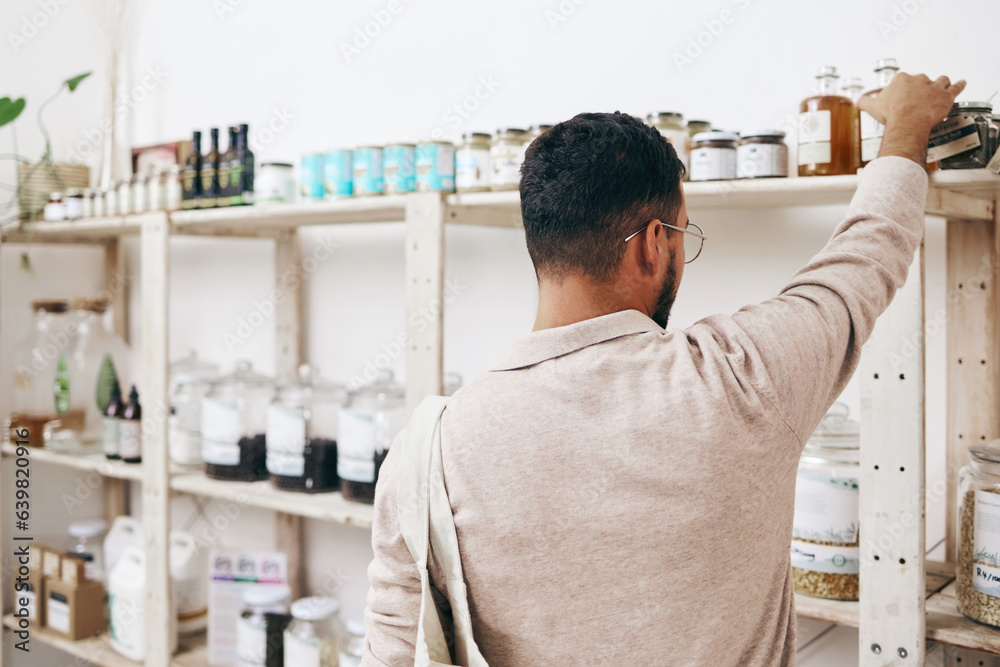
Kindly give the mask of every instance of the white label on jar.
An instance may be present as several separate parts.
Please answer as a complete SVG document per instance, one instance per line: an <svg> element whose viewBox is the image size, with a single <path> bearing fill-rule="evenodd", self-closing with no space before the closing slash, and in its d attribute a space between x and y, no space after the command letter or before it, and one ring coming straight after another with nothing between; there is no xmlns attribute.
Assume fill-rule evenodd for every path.
<svg viewBox="0 0 1000 667"><path fill-rule="evenodd" d="M171 460L182 465L194 465L202 462L201 451L201 439L199 433L185 430L178 427L178 421L175 416L171 416L168 421L169 425L169 452Z"/></svg>
<svg viewBox="0 0 1000 667"><path fill-rule="evenodd" d="M456 188L460 189L481 188L489 187L490 183L491 161L491 154L489 149L481 148L461 148L457 150L455 159L456 165Z"/></svg>
<svg viewBox="0 0 1000 667"><path fill-rule="evenodd" d="M860 111L861 159L863 162L868 162L876 158L881 147L882 138L884 133L884 125L876 120L875 118L865 111Z"/></svg>
<svg viewBox="0 0 1000 667"><path fill-rule="evenodd" d="M930 133L927 156L927 162L939 161L978 147L981 145L979 134L974 118L970 115L963 114L951 117L934 127Z"/></svg>
<svg viewBox="0 0 1000 667"><path fill-rule="evenodd" d="M300 454L267 451L266 464L269 473L275 475L294 477L302 477L304 474L304 456Z"/></svg>
<svg viewBox="0 0 1000 667"><path fill-rule="evenodd" d="M491 186L517 186L520 182L521 157L520 146L515 146L503 144L499 144L491 146L490 157L492 165L492 173Z"/></svg>
<svg viewBox="0 0 1000 667"><path fill-rule="evenodd" d="M240 461L240 448L238 444L226 443L221 443L203 440L201 447L201 457L204 462L215 465L234 466L238 465Z"/></svg>
<svg viewBox="0 0 1000 667"><path fill-rule="evenodd" d="M266 657L266 627L254 625L247 619L241 617L237 624L237 653L242 665L264 665Z"/></svg>
<svg viewBox="0 0 1000 667"><path fill-rule="evenodd" d="M104 417L102 420L102 447L103 451L106 456L115 456L119 454L120 448L120 418Z"/></svg>
<svg viewBox="0 0 1000 667"><path fill-rule="evenodd" d="M732 148L722 148L702 147L694 150L691 155L690 181L724 180L735 179L737 174L736 157L736 150Z"/></svg>
<svg viewBox="0 0 1000 667"><path fill-rule="evenodd" d="M800 112L798 134L799 141L798 150L798 165L829 163L832 159L831 130L831 112L827 110Z"/></svg>
<svg viewBox="0 0 1000 667"><path fill-rule="evenodd" d="M66 634L70 633L70 620L69 607L66 601L55 599L51 594L48 599L48 603L46 611L46 624L50 627Z"/></svg>
<svg viewBox="0 0 1000 667"><path fill-rule="evenodd" d="M267 408L267 422L266 441L268 451L288 452L302 455L304 450L306 435L306 420L302 408L292 409L272 405Z"/></svg>
<svg viewBox="0 0 1000 667"><path fill-rule="evenodd" d="M817 572L840 574L858 574L860 563L860 547L819 545L794 539L791 544L791 565L796 568Z"/></svg>
<svg viewBox="0 0 1000 667"><path fill-rule="evenodd" d="M172 404L172 414L170 418L171 426L183 430L191 432L199 432L201 427L201 399L189 400L176 402Z"/></svg>
<svg viewBox="0 0 1000 667"><path fill-rule="evenodd" d="M18 593L18 597L23 599L25 603L22 607L26 610L27 618L31 621L37 621L36 602L36 595L34 590L29 590Z"/></svg>
<svg viewBox="0 0 1000 667"><path fill-rule="evenodd" d="M208 440L226 443L237 443L241 437L240 416L238 408L233 404L216 399L204 398L202 404L201 429L203 437Z"/></svg>
<svg viewBox="0 0 1000 667"><path fill-rule="evenodd" d="M120 420L120 431L121 437L119 453L122 459L136 459L141 458L142 450L142 430L140 420Z"/></svg>
<svg viewBox="0 0 1000 667"><path fill-rule="evenodd" d="M737 177L741 179L763 177L787 177L787 147L783 144L749 144L739 146L737 150Z"/></svg>
<svg viewBox="0 0 1000 667"><path fill-rule="evenodd" d="M797 478L793 530L793 537L801 539L848 544L858 544L859 499L858 478L844 477L840 478L815 476L800 474Z"/></svg>
<svg viewBox="0 0 1000 667"><path fill-rule="evenodd" d="M1000 549L1000 494L983 491L975 491L975 506L973 539L974 543L972 570L972 580L974 589L981 593L995 597L1000 597Z"/></svg>
<svg viewBox="0 0 1000 667"><path fill-rule="evenodd" d="M304 638L292 633L284 632L284 663L289 666L302 667L322 667L320 639L316 637Z"/></svg>
<svg viewBox="0 0 1000 667"><path fill-rule="evenodd" d="M686 130L680 129L675 130L671 129L659 129L660 134L670 142L674 148L678 156L687 169L689 165L688 139L690 138Z"/></svg>

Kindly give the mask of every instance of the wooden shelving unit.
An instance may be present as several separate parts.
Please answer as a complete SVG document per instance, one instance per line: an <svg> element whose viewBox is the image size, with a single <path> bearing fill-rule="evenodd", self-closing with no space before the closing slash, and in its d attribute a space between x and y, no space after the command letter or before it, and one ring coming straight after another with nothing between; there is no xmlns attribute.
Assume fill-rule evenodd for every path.
<svg viewBox="0 0 1000 667"><path fill-rule="evenodd" d="M862 360L862 520L866 536L894 535L890 546L865 547L862 554L862 601L846 603L796 596L800 615L861 628L860 656L863 667L894 664L898 648L907 648L907 664L923 665L925 639L1000 655L1000 632L960 617L953 600L953 566L925 562L923 520L901 522L906 515L923 516L924 454L923 266L921 252L905 288L878 324ZM298 229L306 226L357 223L405 222L407 322L419 312L422 326L409 328L411 344L407 352L407 405L411 411L424 396L442 391L445 229L449 223L521 228L518 192L459 194L434 193L165 213L31 225L0 232L0 243L84 243L104 245L109 279L121 264L120 238L138 235L141 266L144 404L168 404L167 390L170 238L175 235L274 238L277 276L294 269L300 259ZM982 170L933 173L925 211L947 219L948 290L963 290L984 264L992 271L963 298L948 300L948 440L951 477L964 460L968 441L1000 437L1000 297L995 286L1000 241L996 229L1000 176ZM229 500L275 511L281 544L301 544L302 518L306 517L366 528L372 526L372 508L345 501L339 494L304 495L277 491L265 483L246 484L212 481L202 474L169 469L166 424L161 420L146 427L143 466L108 465L99 455L78 457L33 451L34 460L100 473L110 479L142 482L143 521L151 549L147 554L148 666L206 664L197 647L170 659L165 623L170 592L167 561L168 505L171 491ZM841 176L684 184L689 210L732 210L848 204L860 177ZM303 305L300 290L278 285L286 294L275 315L277 375L292 377L302 357ZM89 650L37 631L32 636L76 655L106 644L101 638L88 640ZM900 340L911 340L918 350L897 368L890 362ZM871 462L885 461L906 471L880 478L872 470ZM873 380L880 369L890 369L896 385ZM125 299L117 295L116 318L124 322ZM948 517L954 517L955 487L950 488ZM133 664L112 655L101 665ZM290 556L293 575L300 555L293 545ZM950 525L949 554L954 552L954 525ZM959 358L980 359L982 363L960 365ZM876 645L887 647L878 653L867 649Z"/></svg>

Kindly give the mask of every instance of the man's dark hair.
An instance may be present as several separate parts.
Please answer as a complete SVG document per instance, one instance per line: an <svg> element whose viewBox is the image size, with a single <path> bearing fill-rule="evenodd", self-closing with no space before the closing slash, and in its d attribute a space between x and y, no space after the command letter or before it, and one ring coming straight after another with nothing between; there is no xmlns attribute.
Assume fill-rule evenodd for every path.
<svg viewBox="0 0 1000 667"><path fill-rule="evenodd" d="M622 240L655 218L673 225L681 202L680 183L685 167L671 145L658 131L632 115L616 113L584 113L556 125L536 139L528 149L521 170L520 198L528 250L537 274L557 279L571 273L581 273L601 282L611 281L619 269L626 247Z"/></svg>

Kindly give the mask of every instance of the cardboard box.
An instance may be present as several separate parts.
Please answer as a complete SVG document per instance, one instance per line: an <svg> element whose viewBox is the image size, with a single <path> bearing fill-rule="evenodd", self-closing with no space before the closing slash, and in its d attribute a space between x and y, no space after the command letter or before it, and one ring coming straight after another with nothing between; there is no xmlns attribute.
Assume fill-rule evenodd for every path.
<svg viewBox="0 0 1000 667"><path fill-rule="evenodd" d="M29 624L34 627L44 627L45 595L45 579L41 569L30 569L26 580L18 581L16 574L13 578L13 614L17 616L22 613L26 613ZM21 612L25 608L26 612Z"/></svg>
<svg viewBox="0 0 1000 667"><path fill-rule="evenodd" d="M106 597L103 585L96 581L86 581L81 584L75 585L62 581L57 578L47 577L45 583L45 615L47 626L50 630L61 633L71 640L76 640L94 636L103 632L107 628L105 608Z"/></svg>
<svg viewBox="0 0 1000 667"><path fill-rule="evenodd" d="M43 573L45 577L52 577L58 579L61 575L61 569L62 557L59 552L49 549L44 549L43 556Z"/></svg>

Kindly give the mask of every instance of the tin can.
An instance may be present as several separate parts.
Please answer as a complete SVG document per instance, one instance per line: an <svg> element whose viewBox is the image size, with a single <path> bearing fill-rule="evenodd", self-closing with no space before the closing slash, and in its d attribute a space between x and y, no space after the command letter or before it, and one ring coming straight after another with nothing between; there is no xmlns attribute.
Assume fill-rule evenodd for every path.
<svg viewBox="0 0 1000 667"><path fill-rule="evenodd" d="M370 146L355 149L353 153L353 170L354 192L356 196L382 195L384 191L383 154L383 148Z"/></svg>
<svg viewBox="0 0 1000 667"><path fill-rule="evenodd" d="M419 144L416 149L417 192L439 191L454 192L455 188L455 148L450 142L433 141Z"/></svg>
<svg viewBox="0 0 1000 667"><path fill-rule="evenodd" d="M323 154L323 184L325 198L340 198L353 196L353 154L351 150L334 150Z"/></svg>
<svg viewBox="0 0 1000 667"><path fill-rule="evenodd" d="M415 191L416 183L415 158L415 144L395 144L384 147L383 156L385 190L386 194L405 193Z"/></svg>
<svg viewBox="0 0 1000 667"><path fill-rule="evenodd" d="M302 155L300 165L299 186L299 194L303 200L320 200L324 197L323 174L323 158L322 154Z"/></svg>

